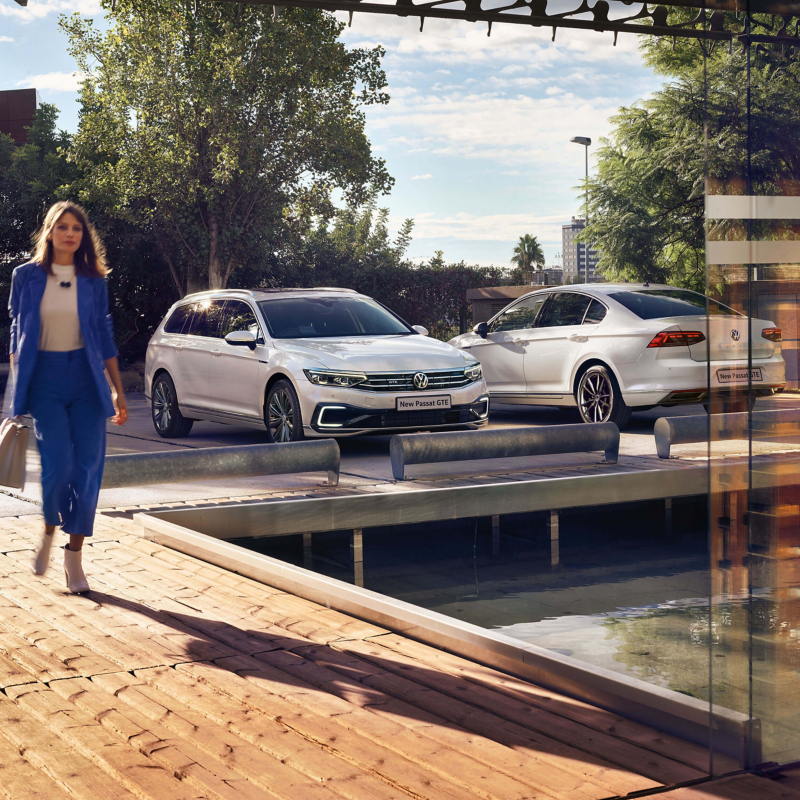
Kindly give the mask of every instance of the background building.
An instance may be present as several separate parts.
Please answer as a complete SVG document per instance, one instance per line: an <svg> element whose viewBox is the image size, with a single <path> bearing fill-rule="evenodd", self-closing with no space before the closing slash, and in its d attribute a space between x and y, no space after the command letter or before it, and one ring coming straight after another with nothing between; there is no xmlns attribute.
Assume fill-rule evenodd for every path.
<svg viewBox="0 0 800 800"><path fill-rule="evenodd" d="M30 89L0 91L0 133L8 135L18 144L28 143L28 132L26 128L32 124L34 114L39 104L39 98L36 89Z"/></svg>
<svg viewBox="0 0 800 800"><path fill-rule="evenodd" d="M605 280L601 275L595 276L595 269L598 259L597 251L587 247L585 243L576 241L578 234L585 226L585 219L573 217L571 224L562 226L563 283L588 283ZM588 266L587 263L587 250L588 252Z"/></svg>

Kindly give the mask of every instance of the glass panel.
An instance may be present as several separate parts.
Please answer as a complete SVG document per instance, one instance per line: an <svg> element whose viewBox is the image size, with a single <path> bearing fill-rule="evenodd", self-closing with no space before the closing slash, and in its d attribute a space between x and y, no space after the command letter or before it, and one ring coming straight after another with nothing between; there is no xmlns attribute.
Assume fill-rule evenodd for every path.
<svg viewBox="0 0 800 800"><path fill-rule="evenodd" d="M204 301L195 305L195 312L188 333L192 335L214 338L220 338L220 328L224 310L225 301L221 300L215 300L211 301Z"/></svg>
<svg viewBox="0 0 800 800"><path fill-rule="evenodd" d="M246 302L237 300L230 300L225 307L225 313L220 334L221 338L225 338L230 332L244 331L251 332L257 337L260 335L259 326L252 308Z"/></svg>
<svg viewBox="0 0 800 800"><path fill-rule="evenodd" d="M606 317L607 309L601 303L593 299L587 311L583 321L584 324L598 324Z"/></svg>
<svg viewBox="0 0 800 800"><path fill-rule="evenodd" d="M538 327L543 328L576 325L582 324L583 318L591 299L583 295L562 292L555 294L545 310Z"/></svg>
<svg viewBox="0 0 800 800"><path fill-rule="evenodd" d="M495 319L490 328L490 332L497 332L529 329L534 327L538 315L549 294L539 294L521 301Z"/></svg>
<svg viewBox="0 0 800 800"><path fill-rule="evenodd" d="M177 334L182 332L186 324L187 320L191 318L191 313L194 307L190 304L185 304L176 308L164 327L164 333Z"/></svg>

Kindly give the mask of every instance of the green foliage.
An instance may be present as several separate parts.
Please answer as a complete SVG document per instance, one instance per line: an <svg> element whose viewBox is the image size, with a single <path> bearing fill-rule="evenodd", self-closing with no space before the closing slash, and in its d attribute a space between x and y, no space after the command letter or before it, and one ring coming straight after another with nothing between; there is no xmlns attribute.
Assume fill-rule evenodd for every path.
<svg viewBox="0 0 800 800"><path fill-rule="evenodd" d="M324 220L306 230L278 256L271 272L271 282L277 286L336 286L355 289L376 299L412 324L425 325L433 336L445 339L466 330L470 317L470 307L465 295L468 289L501 284L505 277L504 270L492 267L469 266L463 262L447 264L441 251L428 261L421 264L412 263L406 257L414 221L406 219L397 237L391 241L388 231L388 209L377 209L374 198L363 207L350 207L336 211L330 219Z"/></svg>
<svg viewBox="0 0 800 800"><path fill-rule="evenodd" d="M67 163L64 152L71 142L67 133L56 129L58 111L54 105L42 104L36 111L29 133L29 143L17 146L9 136L0 133L0 296L8 298L12 270L26 259L32 245L32 236L42 223L44 215L51 204L68 196L67 186L75 178L75 167ZM8 341L8 318L4 315L0 327L0 340L5 346ZM1 350L5 356L6 346Z"/></svg>
<svg viewBox="0 0 800 800"><path fill-rule="evenodd" d="M647 64L671 80L650 98L618 111L612 134L600 144L597 175L590 180L590 224L580 238L594 243L600 254L598 270L610 279L662 282L705 290L704 193L745 194L749 143L753 195L796 194L800 173L800 66L778 54L754 47L751 56L751 124L748 144L746 59L744 49L737 44L731 53L719 46L710 50L704 64L703 53L697 41L679 40L674 51L667 40L644 36L642 47ZM744 238L742 229L730 222L715 222L708 233L714 239ZM766 237L794 236L789 226L772 225L759 232ZM675 9L670 12L676 20L684 21L687 10ZM711 274L712 282L722 281L722 276Z"/></svg>
<svg viewBox="0 0 800 800"><path fill-rule="evenodd" d="M60 20L79 68L88 75L82 89L83 110L72 157L86 172L80 193L85 202L98 202L119 218L147 227L180 292L225 287L236 269L265 266L271 250L309 216L330 210L329 193L337 187L350 202L364 202L371 191L386 192L393 183L382 160L373 158L364 130L363 106L387 102L381 48L348 50L338 38L343 26L326 12L285 8L276 22L271 7L225 3L175 4L166 0L119 0L107 16L113 25L105 35L77 15Z"/></svg>
<svg viewBox="0 0 800 800"><path fill-rule="evenodd" d="M541 270L545 263L545 259L543 251L536 237L529 234L524 234L519 240L514 250L511 261L521 271L522 283L530 284L533 280L534 269Z"/></svg>

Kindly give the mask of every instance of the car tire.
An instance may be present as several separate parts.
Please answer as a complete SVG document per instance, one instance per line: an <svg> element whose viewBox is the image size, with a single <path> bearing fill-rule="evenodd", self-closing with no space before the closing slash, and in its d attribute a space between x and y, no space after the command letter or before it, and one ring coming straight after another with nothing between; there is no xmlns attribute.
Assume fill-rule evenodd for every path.
<svg viewBox="0 0 800 800"><path fill-rule="evenodd" d="M304 437L302 417L299 401L295 389L289 380L280 380L275 383L268 392L265 404L264 420L267 431L268 441L272 443L277 443L302 440Z"/></svg>
<svg viewBox="0 0 800 800"><path fill-rule="evenodd" d="M582 421L586 423L605 422L614 422L621 431L629 422L633 411L625 403L614 375L607 367L600 365L595 365L588 368L580 377L575 393L576 400Z"/></svg>
<svg viewBox="0 0 800 800"><path fill-rule="evenodd" d="M179 410L177 396L173 380L168 373L163 373L156 378L153 385L151 400L151 414L156 432L163 438L183 438L187 436L193 427L193 420L185 418Z"/></svg>

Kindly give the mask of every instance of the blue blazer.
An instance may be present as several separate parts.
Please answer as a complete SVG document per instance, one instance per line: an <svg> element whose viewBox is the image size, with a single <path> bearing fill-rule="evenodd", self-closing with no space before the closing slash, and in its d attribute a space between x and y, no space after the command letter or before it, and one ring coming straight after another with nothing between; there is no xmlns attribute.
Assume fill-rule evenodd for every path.
<svg viewBox="0 0 800 800"><path fill-rule="evenodd" d="M28 393L37 358L41 324L40 307L48 276L36 262L28 262L13 270L9 304L9 312L11 320L9 353L15 354L14 372L15 376L12 400L12 416L29 413ZM77 275L78 315L86 352L105 416L109 417L115 414L109 386L104 374L104 361L117 355L113 332L113 324L108 308L108 294L106 282L103 278L89 278Z"/></svg>

